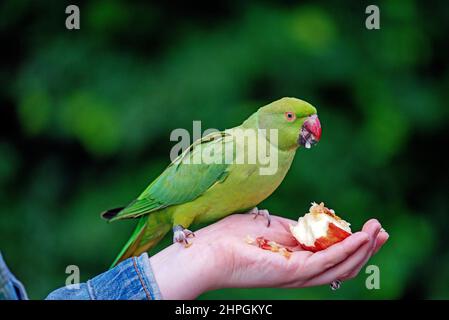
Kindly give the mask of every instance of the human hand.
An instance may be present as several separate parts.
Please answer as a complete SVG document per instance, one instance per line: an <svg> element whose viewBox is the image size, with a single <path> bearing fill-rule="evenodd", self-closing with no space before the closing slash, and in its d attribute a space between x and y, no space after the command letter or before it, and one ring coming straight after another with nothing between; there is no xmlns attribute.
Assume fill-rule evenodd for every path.
<svg viewBox="0 0 449 320"><path fill-rule="evenodd" d="M173 244L150 258L156 280L165 299L192 299L206 291L220 288L231 287L247 288L252 287L274 287L295 288L329 284L335 280L346 280L355 277L371 256L377 252L388 239L388 235L377 220L373 219L366 222L362 230L325 250L314 253L302 250L289 230L289 225L297 222L277 216L271 216L271 225L267 228L264 219L253 220L251 215L237 214L228 217L195 232L196 238L191 238L192 245L188 248L178 244ZM254 238L262 236L292 250L289 260L277 253L261 249L245 242L247 234Z"/></svg>

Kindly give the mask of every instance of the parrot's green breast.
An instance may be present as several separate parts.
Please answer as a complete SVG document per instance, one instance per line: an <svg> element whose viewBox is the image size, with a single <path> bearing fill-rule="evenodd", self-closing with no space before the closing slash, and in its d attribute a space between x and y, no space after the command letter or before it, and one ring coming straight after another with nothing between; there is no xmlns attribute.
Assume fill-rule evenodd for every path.
<svg viewBox="0 0 449 320"><path fill-rule="evenodd" d="M278 166L276 172L271 175L261 175L259 170L260 166L256 164L231 164L229 168L229 175L224 181L213 186L202 195L193 201L174 207L171 211L175 220L178 215L185 217L187 215L193 217L192 222L197 223L211 222L233 213L249 210L253 208L272 194L281 183L289 169L295 154L294 150L286 152L278 152Z"/></svg>

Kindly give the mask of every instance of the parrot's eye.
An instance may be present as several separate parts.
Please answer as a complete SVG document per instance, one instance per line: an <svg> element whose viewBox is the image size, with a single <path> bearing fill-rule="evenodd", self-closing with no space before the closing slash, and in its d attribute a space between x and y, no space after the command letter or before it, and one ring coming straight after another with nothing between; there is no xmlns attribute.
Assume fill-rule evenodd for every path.
<svg viewBox="0 0 449 320"><path fill-rule="evenodd" d="M296 114L292 112L285 112L285 117L287 121L292 122L296 120Z"/></svg>

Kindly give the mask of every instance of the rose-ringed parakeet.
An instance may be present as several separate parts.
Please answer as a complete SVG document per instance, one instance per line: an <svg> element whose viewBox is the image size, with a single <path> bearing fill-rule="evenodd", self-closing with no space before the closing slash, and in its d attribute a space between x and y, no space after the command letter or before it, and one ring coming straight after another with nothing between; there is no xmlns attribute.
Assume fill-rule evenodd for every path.
<svg viewBox="0 0 449 320"><path fill-rule="evenodd" d="M258 210L256 206L273 193L283 180L290 167L298 146L309 148L321 139L321 126L314 107L307 102L294 98L283 98L262 107L237 127L219 132L212 133L196 141L167 167L138 197L127 206L106 211L101 216L110 221L132 218L140 218L137 226L131 237L113 263L113 266L126 258L140 254L152 248L173 228L175 242L187 242L186 238L193 233L187 229L192 223L212 222L233 213L248 211L252 213L266 215L269 227L269 214L267 210ZM272 152L276 153L277 169L268 174L261 174L263 165L256 156L256 161L249 161L254 152L250 140L240 136L249 131L258 132L257 138ZM209 155L208 161L195 161L196 157L204 153ZM244 161L236 161L237 154L243 155ZM269 131L275 131L278 137L272 136Z"/></svg>

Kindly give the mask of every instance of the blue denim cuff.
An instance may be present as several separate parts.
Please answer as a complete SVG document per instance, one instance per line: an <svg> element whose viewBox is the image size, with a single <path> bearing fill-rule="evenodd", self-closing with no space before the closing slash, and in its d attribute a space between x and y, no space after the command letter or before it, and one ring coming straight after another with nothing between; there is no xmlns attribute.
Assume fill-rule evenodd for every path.
<svg viewBox="0 0 449 320"><path fill-rule="evenodd" d="M101 274L87 282L87 286L91 297L95 300L152 300L161 299L161 295L158 287L155 281L148 255L145 253L138 257L133 257L126 260L107 272Z"/></svg>
<svg viewBox="0 0 449 320"><path fill-rule="evenodd" d="M11 273L3 259L1 252L0 254L0 300L28 300L26 292L21 282L17 280L13 274Z"/></svg>
<svg viewBox="0 0 449 320"><path fill-rule="evenodd" d="M162 296L154 277L149 258L147 252L137 257L133 257L124 261L112 269L103 273L84 283L81 284L77 287L73 285L58 289L50 294L46 299L57 300L75 299L80 300L86 299L99 300L161 300Z"/></svg>

